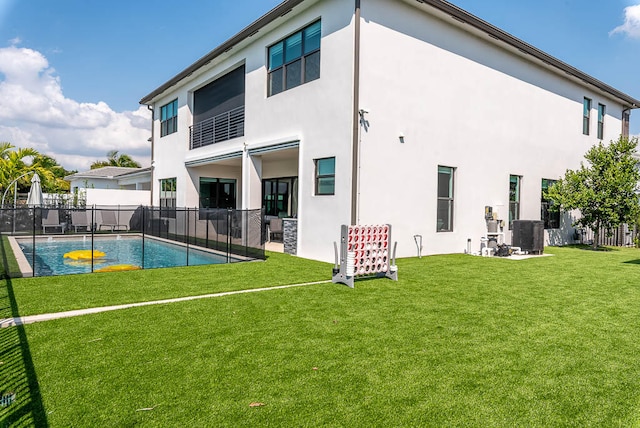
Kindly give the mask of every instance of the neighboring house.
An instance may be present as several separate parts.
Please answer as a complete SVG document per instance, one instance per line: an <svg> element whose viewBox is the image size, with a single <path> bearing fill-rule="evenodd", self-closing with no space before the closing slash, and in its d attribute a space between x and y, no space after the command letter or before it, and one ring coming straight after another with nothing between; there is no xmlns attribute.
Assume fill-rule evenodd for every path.
<svg viewBox="0 0 640 428"><path fill-rule="evenodd" d="M574 68L443 0L290 0L283 3L140 100L153 108L152 142L153 205L265 209L267 215L297 216L297 255L332 262L334 241L339 241L340 224L392 224L399 257L417 255L414 234L423 237L423 254L463 252L470 238L473 250L480 248L480 238L486 236L485 206L490 206L505 223L505 240L510 242L509 220L546 218L547 238L556 243L570 241L573 231L570 218L549 214L541 191L569 169L578 167L586 151L600 139L606 142L628 132L629 112L640 105L639 101Z"/></svg>
<svg viewBox="0 0 640 428"><path fill-rule="evenodd" d="M129 168L108 166L70 175L64 178L70 182L70 193L75 194L84 193L86 197L86 205L151 205L151 168Z"/></svg>

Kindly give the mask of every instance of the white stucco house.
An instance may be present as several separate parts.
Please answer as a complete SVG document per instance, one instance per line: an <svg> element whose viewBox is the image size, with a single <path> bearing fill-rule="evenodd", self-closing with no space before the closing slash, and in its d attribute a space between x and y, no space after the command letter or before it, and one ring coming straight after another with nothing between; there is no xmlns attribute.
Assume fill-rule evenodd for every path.
<svg viewBox="0 0 640 428"><path fill-rule="evenodd" d="M142 205L146 206L151 204L151 168L133 168L109 166L76 173L65 177L65 180L70 182L70 194L81 194L87 205Z"/></svg>
<svg viewBox="0 0 640 428"><path fill-rule="evenodd" d="M155 111L152 129L152 204L162 206L264 208L267 215L297 218L297 255L325 261L333 261L333 242L339 240L340 224L392 224L399 257L416 255L415 235L423 236L423 254L464 252L469 239L475 250L487 232L484 207L491 206L497 218L505 221L505 241L510 242L509 224L512 219L545 219L546 237L554 243L571 240L570 219L548 215L541 190L569 169L578 167L587 149L600 140L608 141L628 133L630 110L640 107L640 101L584 73L447 2L440 0L287 0L140 100Z"/></svg>

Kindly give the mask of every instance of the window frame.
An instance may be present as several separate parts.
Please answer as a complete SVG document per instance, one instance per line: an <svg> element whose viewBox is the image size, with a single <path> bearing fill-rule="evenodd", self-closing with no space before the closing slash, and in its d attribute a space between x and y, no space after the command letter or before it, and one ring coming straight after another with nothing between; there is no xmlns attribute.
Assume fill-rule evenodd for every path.
<svg viewBox="0 0 640 428"><path fill-rule="evenodd" d="M202 209L237 209L237 194L238 192L237 179L233 178L208 177L202 176L199 179L199 186L198 190L199 206ZM213 202L209 196L209 203L205 204L202 194L204 184L215 185L216 189L215 195L217 196ZM225 185L231 185L233 189L233 195L231 195L232 201L232 206L221 206L221 194L227 192L223 192ZM226 205L230 204L222 204Z"/></svg>
<svg viewBox="0 0 640 428"><path fill-rule="evenodd" d="M513 226L513 220L520 220L521 203L522 176L516 175L509 175L509 217L508 222L509 230L512 230ZM516 182L515 193L512 187L512 181L515 177Z"/></svg>
<svg viewBox="0 0 640 428"><path fill-rule="evenodd" d="M160 216L163 217L176 218L177 194L177 177L170 177L159 180L159 194ZM168 186L169 190L165 190L166 186Z"/></svg>
<svg viewBox="0 0 640 428"><path fill-rule="evenodd" d="M602 104L603 103L598 103L598 117L597 134L597 138L601 140L602 140L604 135L604 123L606 112L606 105Z"/></svg>
<svg viewBox="0 0 640 428"><path fill-rule="evenodd" d="M322 158L314 159L315 168L314 189L314 194L317 196L328 196L335 195L335 157L326 157ZM333 160L333 174L320 174L320 165L321 161L325 161L328 160ZM329 179L333 178L332 192L321 192L320 189L325 186L320 184L321 180Z"/></svg>
<svg viewBox="0 0 640 428"><path fill-rule="evenodd" d="M170 102L160 107L160 134L161 138L174 133L177 132L178 101L178 97ZM170 107L171 109L170 113L174 113L170 116L168 116Z"/></svg>
<svg viewBox="0 0 640 428"><path fill-rule="evenodd" d="M583 135L590 135L590 113L592 105L592 101L590 98L584 97L583 100Z"/></svg>
<svg viewBox="0 0 640 428"><path fill-rule="evenodd" d="M554 203L552 200L545 197L545 192L557 182L557 180L543 178L541 181L541 219L544 223L544 229L548 230L551 229L560 229L560 211L552 211L548 209Z"/></svg>
<svg viewBox="0 0 640 428"><path fill-rule="evenodd" d="M322 21L319 19L307 25L299 30L276 42L267 47L267 97L271 97L280 93L320 78L320 59L322 32ZM300 80L289 84L287 71L293 71L296 62L300 62L299 68ZM307 62L312 64L309 60L317 55L317 73L308 78ZM293 41L300 36L299 47L295 43L288 48L294 53L292 57L287 58L287 41ZM317 37L317 47L314 47L315 41L315 35L313 34L308 37L306 31L315 26L319 26ZM278 51L279 48L281 58L278 65L274 66L272 62ZM274 79L279 75L279 87L274 92ZM294 54L299 49L300 54ZM311 45L308 51L307 44Z"/></svg>
<svg viewBox="0 0 640 428"><path fill-rule="evenodd" d="M436 232L454 232L454 212L455 190L455 178L456 168L442 165L438 165L437 192L436 221ZM440 184L441 173L448 173L449 177L448 182L448 195L440 195L441 182ZM447 208L447 222L441 226L439 223L440 219L438 214L440 211L442 203L445 203ZM443 171L445 169L449 170L447 172Z"/></svg>

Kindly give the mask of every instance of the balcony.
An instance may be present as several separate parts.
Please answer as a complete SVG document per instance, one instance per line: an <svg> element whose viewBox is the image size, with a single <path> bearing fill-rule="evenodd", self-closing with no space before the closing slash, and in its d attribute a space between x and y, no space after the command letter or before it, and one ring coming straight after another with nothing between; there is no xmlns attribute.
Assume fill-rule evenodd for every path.
<svg viewBox="0 0 640 428"><path fill-rule="evenodd" d="M244 121L245 117L244 106L241 106L228 111L190 126L190 149L195 149L235 138L244 136Z"/></svg>

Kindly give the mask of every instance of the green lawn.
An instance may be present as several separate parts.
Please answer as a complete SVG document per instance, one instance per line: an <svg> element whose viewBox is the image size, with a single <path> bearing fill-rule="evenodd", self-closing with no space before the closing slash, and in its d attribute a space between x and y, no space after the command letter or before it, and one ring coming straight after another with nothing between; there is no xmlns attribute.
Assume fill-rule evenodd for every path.
<svg viewBox="0 0 640 428"><path fill-rule="evenodd" d="M347 426L636 426L640 422L640 250L630 249L596 252L570 248L551 248L552 257L517 261L453 255L398 260L400 282L385 279L357 281L355 290L342 285L326 284L123 310L25 326L22 349L24 369L12 372L29 379L30 401L0 409L0 417L12 418L12 406L22 405L22 411L52 426ZM290 267L290 283L330 278L330 266L272 254L266 262L204 268L200 274L208 278L207 292L236 286L245 269L253 270L245 279L247 285L269 280L270 262ZM86 284L75 292L103 297L77 297L73 303L118 300L120 296L107 297L102 288L110 284L120 293L140 281L140 273L165 278L151 289L160 296L174 288L192 293L190 268L82 276ZM65 278L54 284L22 279L6 284L16 290L16 308L47 308L46 300L32 306L29 300L39 293L57 293ZM4 343L14 335L21 340L19 327L0 330ZM72 286L79 276L66 278L66 286Z"/></svg>

